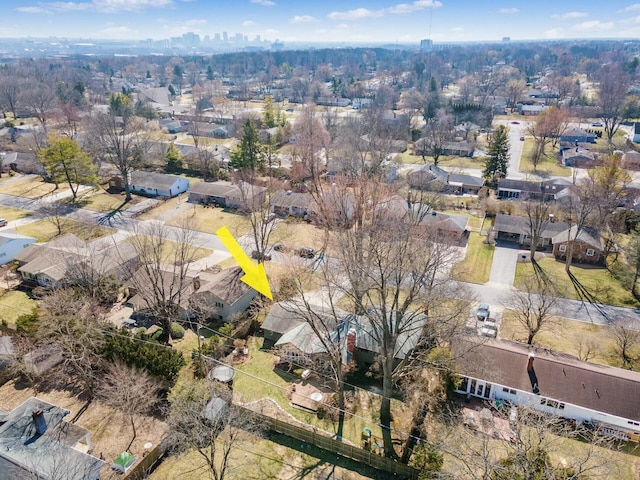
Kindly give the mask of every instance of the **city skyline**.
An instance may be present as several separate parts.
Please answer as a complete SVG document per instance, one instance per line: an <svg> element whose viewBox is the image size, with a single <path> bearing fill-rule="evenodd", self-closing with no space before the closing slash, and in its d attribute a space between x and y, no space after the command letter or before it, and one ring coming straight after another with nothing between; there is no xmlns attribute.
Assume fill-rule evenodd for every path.
<svg viewBox="0 0 640 480"><path fill-rule="evenodd" d="M241 0L233 3L198 0L89 0L67 1L33 0L4 0L0 38L53 37L123 40L165 39L191 32L214 39L216 33L228 32L230 39L239 33L251 39L278 40L285 42L415 43L428 38L436 42L497 41L507 36L513 40L592 38L640 38L640 3L617 0L609 1L605 10L600 5L571 0L562 2L540 1L535 3L518 0L503 1L443 0L418 0L407 3L391 0L300 2L289 0Z"/></svg>

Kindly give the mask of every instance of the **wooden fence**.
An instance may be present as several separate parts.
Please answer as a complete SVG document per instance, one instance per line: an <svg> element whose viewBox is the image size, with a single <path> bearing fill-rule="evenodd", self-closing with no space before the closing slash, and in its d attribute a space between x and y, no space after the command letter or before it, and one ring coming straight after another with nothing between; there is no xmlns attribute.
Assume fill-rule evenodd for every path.
<svg viewBox="0 0 640 480"><path fill-rule="evenodd" d="M257 415L271 430L296 439L300 441L312 444L321 449L332 452L355 461L389 473L394 475L398 478L404 478L408 480L417 480L419 471L414 468L377 454L345 443L308 429L296 426L268 416L251 412L253 415Z"/></svg>
<svg viewBox="0 0 640 480"><path fill-rule="evenodd" d="M162 457L165 453L165 448L160 444L147 453L143 458L136 462L123 478L123 480L140 480L144 479L152 468Z"/></svg>

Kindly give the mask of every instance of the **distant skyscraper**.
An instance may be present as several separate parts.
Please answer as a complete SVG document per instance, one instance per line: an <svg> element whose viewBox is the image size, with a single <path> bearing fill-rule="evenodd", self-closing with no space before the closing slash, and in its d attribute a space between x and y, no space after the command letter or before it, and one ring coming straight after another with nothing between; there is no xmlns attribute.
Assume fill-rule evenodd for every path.
<svg viewBox="0 0 640 480"><path fill-rule="evenodd" d="M260 35L256 35L255 40L255 42L261 42L261 38Z"/></svg>
<svg viewBox="0 0 640 480"><path fill-rule="evenodd" d="M219 33L215 33L214 37L214 41L217 43L221 41L221 34Z"/></svg>
<svg viewBox="0 0 640 480"><path fill-rule="evenodd" d="M503 43L510 43L510 37L503 37L502 40Z"/></svg>
<svg viewBox="0 0 640 480"><path fill-rule="evenodd" d="M431 51L433 47L433 41L430 39L422 39L420 43L420 50L423 51Z"/></svg>
<svg viewBox="0 0 640 480"><path fill-rule="evenodd" d="M236 33L235 36L235 42L239 44L241 44L243 40L243 36L242 33Z"/></svg>
<svg viewBox="0 0 640 480"><path fill-rule="evenodd" d="M229 41L228 40L228 33L226 32L222 32L223 40L225 42Z"/></svg>

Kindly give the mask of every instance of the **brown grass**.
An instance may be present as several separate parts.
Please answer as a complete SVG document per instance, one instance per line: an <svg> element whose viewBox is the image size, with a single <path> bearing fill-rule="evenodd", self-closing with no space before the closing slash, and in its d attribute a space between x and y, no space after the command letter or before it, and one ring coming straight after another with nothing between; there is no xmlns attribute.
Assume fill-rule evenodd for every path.
<svg viewBox="0 0 640 480"><path fill-rule="evenodd" d="M57 190L55 184L44 182L41 177L30 177L23 180L7 183L0 183L0 193L35 199L40 199L55 193L59 193L69 189L67 185L60 184Z"/></svg>

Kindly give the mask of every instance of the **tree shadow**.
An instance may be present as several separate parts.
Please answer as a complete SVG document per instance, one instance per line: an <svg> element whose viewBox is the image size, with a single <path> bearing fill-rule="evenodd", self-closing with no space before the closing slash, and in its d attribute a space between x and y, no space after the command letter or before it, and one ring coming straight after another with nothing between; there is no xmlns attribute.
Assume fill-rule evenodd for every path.
<svg viewBox="0 0 640 480"><path fill-rule="evenodd" d="M102 216L98 220L98 224L104 226L111 226L114 219L117 215L121 215L124 208L128 202L125 200L117 207L111 211Z"/></svg>

